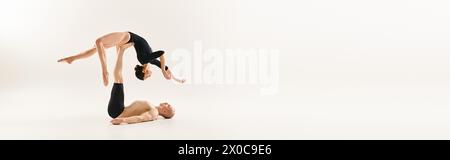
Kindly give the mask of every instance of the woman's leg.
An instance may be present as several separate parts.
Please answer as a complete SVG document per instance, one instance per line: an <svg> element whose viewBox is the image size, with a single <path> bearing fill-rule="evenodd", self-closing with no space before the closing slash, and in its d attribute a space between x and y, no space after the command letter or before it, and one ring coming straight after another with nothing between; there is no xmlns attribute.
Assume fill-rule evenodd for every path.
<svg viewBox="0 0 450 160"><path fill-rule="evenodd" d="M119 46L124 44L128 42L129 37L129 33L125 32L118 32L114 33L111 33L102 37L98 38L95 42L100 61L101 65L102 72L104 85L107 86L109 81L108 74L106 58L105 53L105 49L116 46Z"/></svg>
<svg viewBox="0 0 450 160"><path fill-rule="evenodd" d="M97 52L97 50L94 46L94 48L92 48L76 55L68 57L58 60L58 62L68 62L66 63L71 64L73 61L85 58L87 58L93 55Z"/></svg>
<svg viewBox="0 0 450 160"><path fill-rule="evenodd" d="M118 45L125 44L130 38L130 37L129 33L125 32L117 32L115 33L111 33L101 37L96 40L96 45L92 48L73 56L71 56L58 60L58 62L66 62L70 65L73 61L90 57L96 53L100 50L105 54L104 50ZM104 48L100 48L96 46L100 46L99 45Z"/></svg>

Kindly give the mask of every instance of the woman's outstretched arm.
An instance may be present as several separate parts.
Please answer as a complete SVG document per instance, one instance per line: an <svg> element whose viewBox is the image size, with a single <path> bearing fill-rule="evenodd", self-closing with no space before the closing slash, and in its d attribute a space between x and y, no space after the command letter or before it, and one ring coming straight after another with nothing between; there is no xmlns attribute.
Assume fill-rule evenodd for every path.
<svg viewBox="0 0 450 160"><path fill-rule="evenodd" d="M179 83L184 83L185 81L184 79L182 80L179 79L173 76L173 75L169 69L165 70L166 67L165 62L165 58L163 54L162 56L160 56L161 65L161 69L164 76L167 80L171 80L172 79Z"/></svg>
<svg viewBox="0 0 450 160"><path fill-rule="evenodd" d="M164 76L167 80L170 80L171 79L171 75L165 70L166 68L165 59L164 54L159 57L160 59L161 66L160 67Z"/></svg>

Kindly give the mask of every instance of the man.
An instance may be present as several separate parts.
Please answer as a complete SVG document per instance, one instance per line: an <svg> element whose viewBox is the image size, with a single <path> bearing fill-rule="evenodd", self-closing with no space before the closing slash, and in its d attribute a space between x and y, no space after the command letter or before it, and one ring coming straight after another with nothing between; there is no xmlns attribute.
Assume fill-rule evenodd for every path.
<svg viewBox="0 0 450 160"><path fill-rule="evenodd" d="M124 94L122 72L122 62L124 51L129 47L133 45L129 44L125 44L123 45L117 46L118 55L114 71L114 84L112 88L111 95L108 106L108 114L114 119L110 122L115 125L124 124L130 124L143 122L156 120L159 114L165 118L169 119L173 117L175 113L175 111L171 105L167 103L162 103L158 106L155 107L146 101L135 101L131 104L125 108L124 101Z"/></svg>

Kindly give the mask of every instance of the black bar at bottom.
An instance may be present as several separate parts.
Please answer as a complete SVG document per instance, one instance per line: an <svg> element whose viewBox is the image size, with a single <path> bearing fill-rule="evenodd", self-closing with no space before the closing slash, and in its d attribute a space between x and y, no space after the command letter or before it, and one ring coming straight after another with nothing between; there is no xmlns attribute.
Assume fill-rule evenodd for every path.
<svg viewBox="0 0 450 160"><path fill-rule="evenodd" d="M448 141L316 141L308 140L304 141L298 140L117 140L113 141L103 140L101 141L97 140L93 141L83 140L57 141L59 140L43 141L39 140L33 141L24 140L20 141L6 140L8 141L0 141L1 146L4 146L1 152L4 157L7 154L13 154L15 158L23 156L31 156L56 157L60 154L71 157L87 159L93 155L110 156L117 158L129 159L135 157L147 157L150 159L155 159L160 156L170 159L258 159L262 160L267 159L282 159L282 157L290 157L294 159L298 157L312 156L316 158L331 157L347 157L357 154L361 154L373 156L383 154L408 154L422 152L422 148L428 148L431 146L447 145ZM14 154L16 151L23 154Z"/></svg>

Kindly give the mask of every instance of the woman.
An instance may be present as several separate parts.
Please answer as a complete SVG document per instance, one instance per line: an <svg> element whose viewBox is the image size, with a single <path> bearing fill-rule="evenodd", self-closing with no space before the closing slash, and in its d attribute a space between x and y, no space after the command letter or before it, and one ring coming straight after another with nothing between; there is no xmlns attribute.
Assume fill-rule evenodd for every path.
<svg viewBox="0 0 450 160"><path fill-rule="evenodd" d="M168 119L174 117L175 111L170 104L166 103L162 103L156 107L145 101L135 101L130 105L126 107L124 105L124 93L122 73L122 62L124 50L132 45L126 44L118 47L118 55L116 65L114 71L114 84L112 88L111 95L108 106L108 113L113 120L111 120L111 124L117 125L125 123L128 124L137 123L156 120L159 114L160 115Z"/></svg>
<svg viewBox="0 0 450 160"><path fill-rule="evenodd" d="M172 79L180 83L184 83L186 80L181 80L174 77L169 69L165 64L164 51L159 51L153 52L151 48L145 39L138 35L131 32L115 32L103 36L99 38L95 41L95 46L92 48L76 55L68 57L58 60L58 62L66 62L70 65L73 61L89 57L93 55L98 52L100 60L103 76L103 82L106 87L108 84L108 73L106 63L105 49L113 47L117 47L125 45L134 46L137 54L137 58L141 65L135 65L135 75L139 80L144 80L150 77L152 73L149 67L149 63L157 66L161 69L164 76L167 80ZM161 61L157 60L159 57Z"/></svg>

